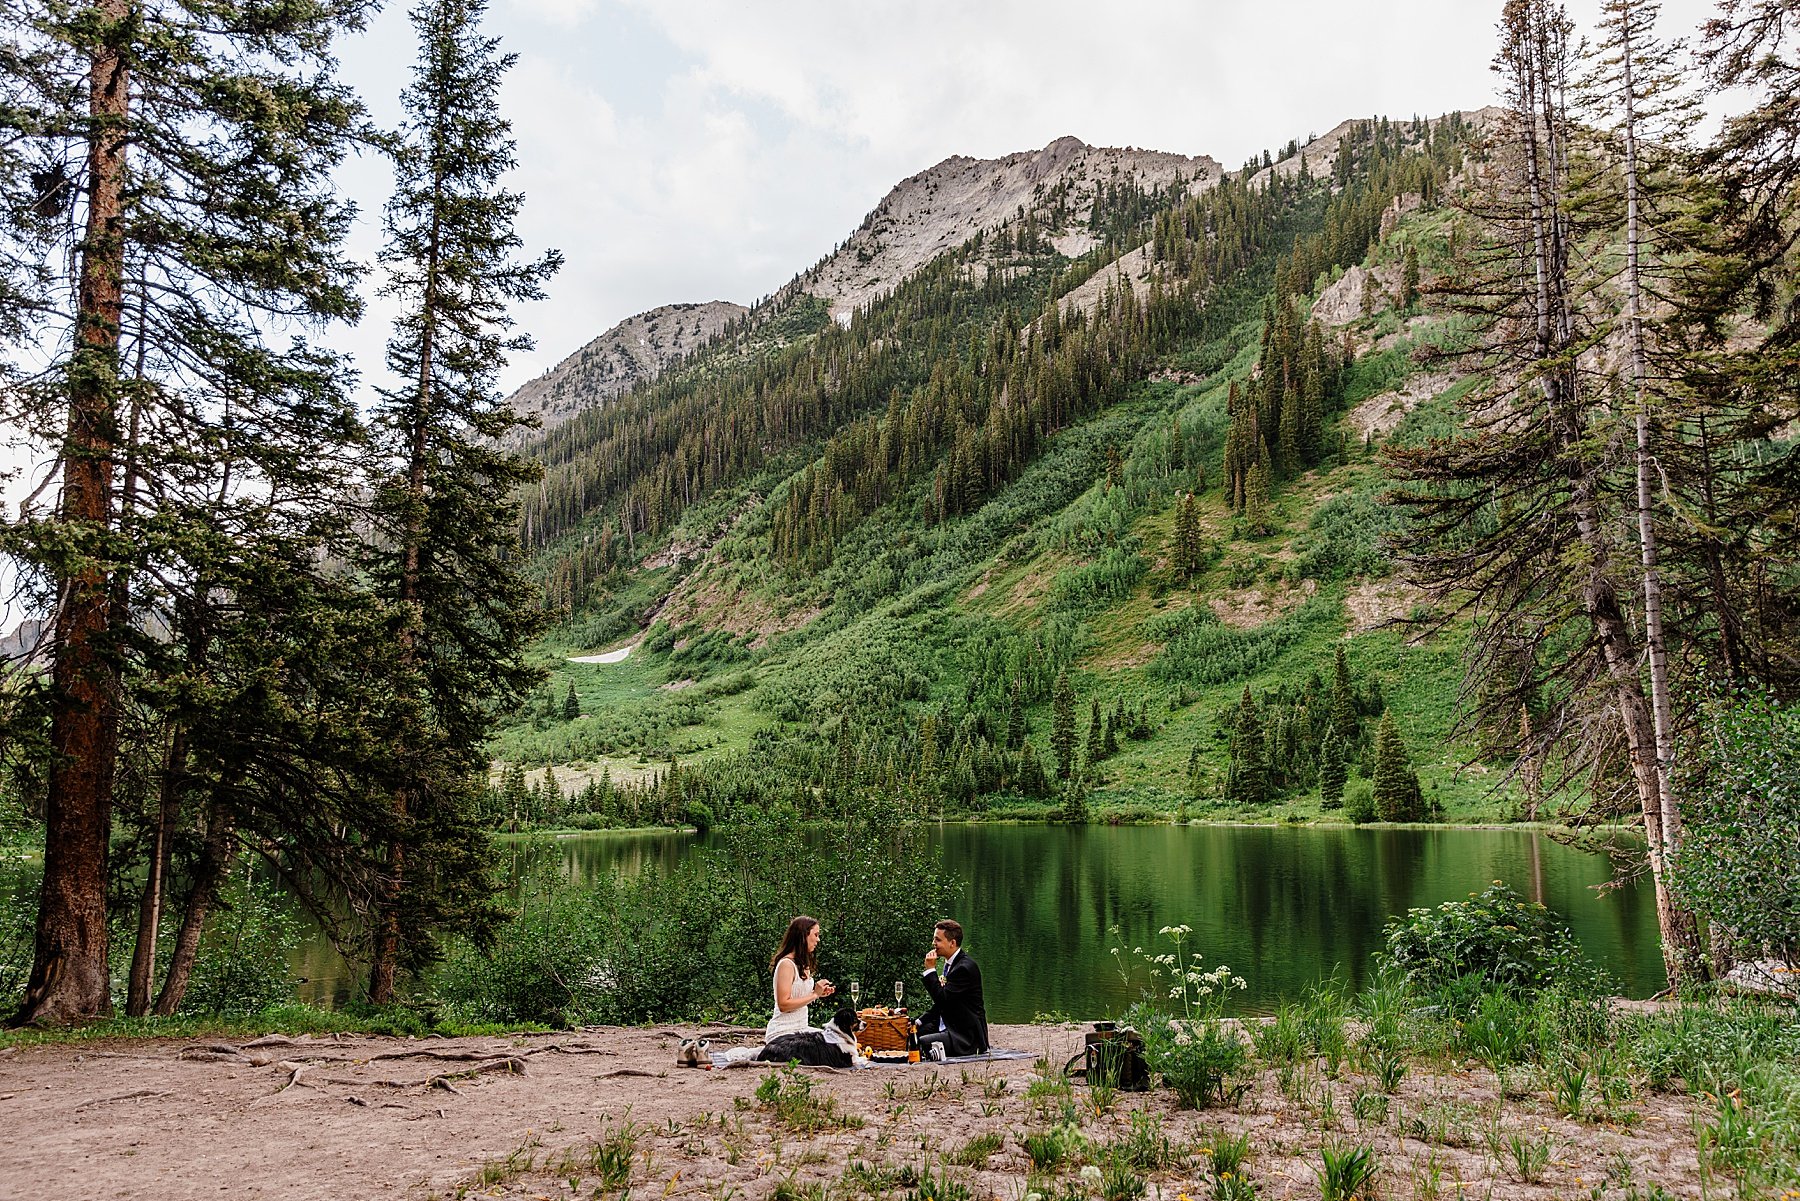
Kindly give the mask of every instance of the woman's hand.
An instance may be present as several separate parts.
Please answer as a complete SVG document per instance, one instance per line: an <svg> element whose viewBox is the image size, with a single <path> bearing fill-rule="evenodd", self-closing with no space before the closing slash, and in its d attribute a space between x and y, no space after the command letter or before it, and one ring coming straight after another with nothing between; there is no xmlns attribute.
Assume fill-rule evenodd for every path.
<svg viewBox="0 0 1800 1201"><path fill-rule="evenodd" d="M835 985L830 981L826 979L820 979L815 986L815 994L819 999L827 998L835 994L836 990Z"/></svg>

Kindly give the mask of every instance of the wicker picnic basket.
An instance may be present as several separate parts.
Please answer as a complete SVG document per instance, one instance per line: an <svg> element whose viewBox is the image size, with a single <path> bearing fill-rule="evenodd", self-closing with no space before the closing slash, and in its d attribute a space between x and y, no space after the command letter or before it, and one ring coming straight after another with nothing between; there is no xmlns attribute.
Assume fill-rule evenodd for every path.
<svg viewBox="0 0 1800 1201"><path fill-rule="evenodd" d="M900 1051L906 1049L910 1031L910 1019L903 1013L892 1013L877 1008L858 1012L864 1026L858 1037L860 1044L876 1051Z"/></svg>

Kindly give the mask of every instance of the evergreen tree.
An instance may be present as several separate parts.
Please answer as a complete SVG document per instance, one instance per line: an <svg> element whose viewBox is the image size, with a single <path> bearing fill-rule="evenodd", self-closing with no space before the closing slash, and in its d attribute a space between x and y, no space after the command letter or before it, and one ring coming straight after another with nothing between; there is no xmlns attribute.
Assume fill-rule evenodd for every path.
<svg viewBox="0 0 1800 1201"><path fill-rule="evenodd" d="M48 510L27 501L15 522L0 523L0 544L39 611L55 614L46 676L29 681L28 712L0 715L7 726L46 731L45 856L31 975L18 1019L38 1023L79 1022L110 1011L106 895L112 860L117 782L164 775L172 797L210 806L221 782L167 757L179 721L152 682L168 647L148 632L174 628L177 606L234 627L240 615L226 591L195 592L195 582L222 566L280 574L295 596L329 597L302 578L333 553L320 533L344 495L329 485L356 427L335 360L285 335L265 342L262 332L285 323L298 333L356 313L352 269L340 255L350 210L334 194L329 174L358 132L359 108L333 77L332 37L357 26L369 6L360 0L277 7L235 2L150 7L124 0L77 6L6 0L0 117L0 332L8 346L0 425L58 440L59 485ZM247 506L229 485L254 477L279 532L237 547L214 535L213 517L235 536ZM125 711L147 719L147 745L121 723ZM296 675L269 664L265 685L288 688ZM256 644L234 637L228 645L239 667ZM270 765L251 759L244 778L262 784ZM205 636L181 644L202 653L222 646ZM222 855L238 844L229 831L214 839ZM219 714L194 714L214 732ZM218 689L192 694L229 704Z"/></svg>
<svg viewBox="0 0 1800 1201"><path fill-rule="evenodd" d="M1070 779L1075 766L1076 736L1074 712L1075 696L1073 687L1065 671L1059 673L1052 691L1052 722L1051 745L1057 764L1057 777L1062 780Z"/></svg>
<svg viewBox="0 0 1800 1201"><path fill-rule="evenodd" d="M1259 456L1256 462L1250 467L1246 478L1244 511L1247 530L1252 536L1261 537L1271 533L1273 528L1270 508L1271 498L1271 471L1267 446L1259 447Z"/></svg>
<svg viewBox="0 0 1800 1201"><path fill-rule="evenodd" d="M1203 557L1202 536L1193 494L1189 492L1184 494L1177 508L1171 550L1172 567L1175 575L1183 584L1190 584L1200 569Z"/></svg>
<svg viewBox="0 0 1800 1201"><path fill-rule="evenodd" d="M1646 651L1632 607L1655 564L1622 552L1616 532L1637 526L1645 508L1619 499L1642 495L1615 452L1623 420L1616 381L1595 379L1580 351L1612 336L1612 307L1588 304L1599 270L1578 247L1616 234L1612 215L1593 200L1597 190L1571 177L1571 143L1578 133L1568 111L1571 29L1565 13L1547 0L1513 0L1504 8L1498 58L1508 116L1496 148L1505 164L1466 200L1482 217L1483 240L1458 263L1458 306L1480 332L1470 349L1485 364L1508 363L1463 398L1466 434L1391 453L1410 483L1405 498L1418 511L1404 538L1420 583L1457 592L1471 612L1507 615L1507 620L1475 622L1468 670L1478 678L1500 674L1521 658L1513 631L1529 625L1537 678L1488 694L1483 718L1511 722L1526 692L1537 691L1557 714L1544 727L1573 740L1566 748L1598 769L1624 745L1645 827L1667 974L1677 981L1701 960L1697 926L1670 895L1662 869L1664 849L1680 828L1665 808L1656 717L1642 672ZM1596 738L1595 712L1607 713L1613 728Z"/></svg>
<svg viewBox="0 0 1800 1201"><path fill-rule="evenodd" d="M1020 792L1029 797L1040 798L1048 795L1051 790L1051 783L1044 770L1033 743L1027 739L1020 754L1018 773Z"/></svg>
<svg viewBox="0 0 1800 1201"><path fill-rule="evenodd" d="M516 831L522 827L529 817L531 806L530 791L525 769L521 763L514 763L509 765L503 774L501 797L503 811L508 830Z"/></svg>
<svg viewBox="0 0 1800 1201"><path fill-rule="evenodd" d="M1247 685L1236 708L1229 748L1229 760L1226 787L1226 801L1245 806L1261 804L1272 796L1265 734L1259 709Z"/></svg>
<svg viewBox="0 0 1800 1201"><path fill-rule="evenodd" d="M939 768L938 719L935 713L927 713L921 720L918 737L919 753L919 781L928 796L937 793Z"/></svg>
<svg viewBox="0 0 1800 1201"><path fill-rule="evenodd" d="M1418 303L1420 282L1420 268L1416 249L1412 244L1408 244L1405 251L1404 258L1401 299L1401 307L1405 310L1410 310Z"/></svg>
<svg viewBox="0 0 1800 1201"><path fill-rule="evenodd" d="M1334 732L1328 733L1320 750L1319 769L1319 785L1323 808L1334 809L1341 805L1348 773L1343 740Z"/></svg>
<svg viewBox="0 0 1800 1201"><path fill-rule="evenodd" d="M565 721L572 721L581 716L581 709L579 699L572 679L568 686L562 705L562 716Z"/></svg>
<svg viewBox="0 0 1800 1201"><path fill-rule="evenodd" d="M1377 730L1372 784L1375 809L1381 820L1393 822L1416 821L1424 816L1423 799L1418 779L1411 768L1408 754L1390 709L1383 716Z"/></svg>
<svg viewBox="0 0 1800 1201"><path fill-rule="evenodd" d="M1352 746L1360 742L1360 720L1345 651L1341 644L1335 647L1330 714L1330 721L1333 732Z"/></svg>
<svg viewBox="0 0 1800 1201"><path fill-rule="evenodd" d="M387 882L377 910L369 999L379 1005L392 1000L397 969L427 962L436 949L430 931L448 920L467 922L486 911L480 879L452 879L434 862L441 857L476 853L476 835L467 821L471 787L496 714L516 705L536 676L523 657L524 643L541 627L537 600L520 569L511 489L535 475L529 461L500 448L500 440L522 421L497 391L497 375L508 353L530 347L529 338L511 333L510 304L541 298L543 282L561 263L554 251L531 263L516 259L521 243L514 226L523 198L498 186L514 159L509 127L497 108L501 77L514 60L480 31L485 0L425 0L410 15L421 46L412 84L402 95L406 119L395 149L396 190L384 214L386 295L401 308L387 354L387 367L400 382L382 390L377 423L380 484L374 506L382 551L372 570L404 612L396 637L401 656L399 693L419 699L391 733L391 744L412 782L392 794L394 836L388 845Z"/></svg>
<svg viewBox="0 0 1800 1201"><path fill-rule="evenodd" d="M1091 699L1090 722L1086 739L1085 762L1090 771L1099 761L1105 757L1104 730L1105 723L1097 696Z"/></svg>
<svg viewBox="0 0 1800 1201"><path fill-rule="evenodd" d="M544 770L539 790L540 798L536 817L539 822L553 820L561 815L564 809L564 797L562 789L555 775L553 767L547 765Z"/></svg>
<svg viewBox="0 0 1800 1201"><path fill-rule="evenodd" d="M1026 746L1029 735L1022 688L1016 678L1010 687L1006 736L1006 749L1017 751Z"/></svg>

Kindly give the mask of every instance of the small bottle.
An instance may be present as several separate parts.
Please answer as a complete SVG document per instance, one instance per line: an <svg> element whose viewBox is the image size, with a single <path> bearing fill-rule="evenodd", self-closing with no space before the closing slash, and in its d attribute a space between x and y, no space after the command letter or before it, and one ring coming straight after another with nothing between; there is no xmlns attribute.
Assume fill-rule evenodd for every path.
<svg viewBox="0 0 1800 1201"><path fill-rule="evenodd" d="M909 1021L908 1028L908 1034L906 1046L908 1062L915 1064L920 1062L920 1047L915 1027Z"/></svg>

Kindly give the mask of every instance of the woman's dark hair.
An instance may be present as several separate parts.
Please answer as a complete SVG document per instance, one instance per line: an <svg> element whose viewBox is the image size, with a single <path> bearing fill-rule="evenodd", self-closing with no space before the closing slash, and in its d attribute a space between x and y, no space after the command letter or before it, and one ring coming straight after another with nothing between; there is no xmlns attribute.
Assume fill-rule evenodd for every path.
<svg viewBox="0 0 1800 1201"><path fill-rule="evenodd" d="M793 956L798 974L803 977L808 974L813 966L812 957L807 945L809 933L820 924L814 917L802 915L793 918L786 930L779 948L770 961L771 972L783 957Z"/></svg>

